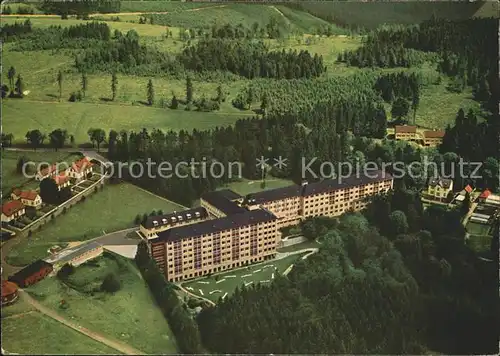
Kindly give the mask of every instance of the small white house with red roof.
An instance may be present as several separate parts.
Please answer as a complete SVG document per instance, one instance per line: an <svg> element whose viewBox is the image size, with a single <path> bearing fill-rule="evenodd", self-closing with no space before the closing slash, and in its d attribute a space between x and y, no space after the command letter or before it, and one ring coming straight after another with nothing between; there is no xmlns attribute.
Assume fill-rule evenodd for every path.
<svg viewBox="0 0 500 356"><path fill-rule="evenodd" d="M50 166L45 168L38 171L35 177L36 180L41 181L46 178L54 176L58 173L57 168L57 164L53 164Z"/></svg>
<svg viewBox="0 0 500 356"><path fill-rule="evenodd" d="M91 173L93 172L93 168L94 164L86 157L74 162L71 166L68 171L68 175L72 178L74 178L78 181L79 181L85 178Z"/></svg>
<svg viewBox="0 0 500 356"><path fill-rule="evenodd" d="M2 205L2 209L1 220L3 222L9 222L22 216L25 214L25 207L23 203L19 200L11 200Z"/></svg>
<svg viewBox="0 0 500 356"><path fill-rule="evenodd" d="M26 191L22 191L19 189L14 189L14 190L11 195L12 199L15 200L19 200L26 206L28 206L36 208L40 208L42 204L42 200L40 196L37 191L33 190Z"/></svg>

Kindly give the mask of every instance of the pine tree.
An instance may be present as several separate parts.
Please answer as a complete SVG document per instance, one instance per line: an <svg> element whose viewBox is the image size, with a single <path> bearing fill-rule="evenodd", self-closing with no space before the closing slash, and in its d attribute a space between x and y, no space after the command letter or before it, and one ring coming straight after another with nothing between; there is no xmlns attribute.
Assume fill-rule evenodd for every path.
<svg viewBox="0 0 500 356"><path fill-rule="evenodd" d="M191 103L193 99L193 93L194 91L192 81L190 77L187 77L186 84L186 99L187 103Z"/></svg>
<svg viewBox="0 0 500 356"><path fill-rule="evenodd" d="M61 70L59 70L57 77L57 81L59 88L59 100L61 100L62 96L62 91L63 75Z"/></svg>
<svg viewBox="0 0 500 356"><path fill-rule="evenodd" d="M116 97L118 81L117 77L116 72L113 72L112 75L111 85L112 97L112 101L114 101Z"/></svg>
<svg viewBox="0 0 500 356"><path fill-rule="evenodd" d="M173 109L177 109L178 107L178 101L175 95L176 94L174 94L171 101L171 105L170 108Z"/></svg>
<svg viewBox="0 0 500 356"><path fill-rule="evenodd" d="M24 82L20 74L19 74L17 78L17 80L15 84L15 90L16 94L20 97L23 97L24 89Z"/></svg>
<svg viewBox="0 0 500 356"><path fill-rule="evenodd" d="M13 92L14 84L14 79L16 75L16 71L14 67L12 66L11 66L8 71L8 75L10 90L11 88L11 93Z"/></svg>
<svg viewBox="0 0 500 356"><path fill-rule="evenodd" d="M81 88L83 95L83 97L85 97L88 84L88 81L86 73L82 73L81 84Z"/></svg>
<svg viewBox="0 0 500 356"><path fill-rule="evenodd" d="M147 90L147 97L148 105L153 105L154 101L154 97L155 95L153 83L151 79L148 81Z"/></svg>

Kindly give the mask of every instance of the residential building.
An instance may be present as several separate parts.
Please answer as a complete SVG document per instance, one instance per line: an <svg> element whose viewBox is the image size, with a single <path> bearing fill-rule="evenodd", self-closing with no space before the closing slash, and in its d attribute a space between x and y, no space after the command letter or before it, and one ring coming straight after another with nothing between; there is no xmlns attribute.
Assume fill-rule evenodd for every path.
<svg viewBox="0 0 500 356"><path fill-rule="evenodd" d="M61 175L57 175L53 177L53 179L55 182L57 186L59 191L66 187L68 187L70 184L70 177L66 175L62 174Z"/></svg>
<svg viewBox="0 0 500 356"><path fill-rule="evenodd" d="M16 284L8 281L6 280L2 280L1 291L2 296L1 305L3 307L11 304L15 302L18 298L18 288Z"/></svg>
<svg viewBox="0 0 500 356"><path fill-rule="evenodd" d="M48 167L44 168L37 172L36 176L35 174L35 179L39 181L40 181L46 178L52 177L58 174L58 168L57 164L53 164Z"/></svg>
<svg viewBox="0 0 500 356"><path fill-rule="evenodd" d="M417 139L417 128L416 126L404 125L396 125L395 128L395 139L398 140L406 140L408 141Z"/></svg>
<svg viewBox="0 0 500 356"><path fill-rule="evenodd" d="M439 177L435 177L430 179L428 185L427 194L436 199L443 200L447 198L449 193L453 191L453 182L451 179L447 179Z"/></svg>
<svg viewBox="0 0 500 356"><path fill-rule="evenodd" d="M152 238L157 238L159 232L175 227L196 223L209 219L209 215L206 209L202 207L197 207L199 208L190 209L179 212L175 212L167 214L161 215L149 216L140 226L140 233L145 237L149 239Z"/></svg>
<svg viewBox="0 0 500 356"><path fill-rule="evenodd" d="M270 190L248 195L244 198L229 190L218 191L204 194L201 200L202 207L214 218L200 222L171 227L155 232L156 236L148 236L151 255L163 271L167 279L174 282L197 277L273 258L281 240L280 228L296 224L305 218L319 216L337 216L349 210L359 210L365 207L368 202L367 197L392 190L393 178L388 174L378 172L369 176L353 176L339 180L326 180Z"/></svg>
<svg viewBox="0 0 500 356"><path fill-rule="evenodd" d="M17 200L11 200L2 205L2 210L1 221L4 222L9 222L22 216L25 214L25 207L23 203L21 201Z"/></svg>
<svg viewBox="0 0 500 356"><path fill-rule="evenodd" d="M484 201L491 195L491 191L488 189L485 190L480 194L479 199L480 201Z"/></svg>
<svg viewBox="0 0 500 356"><path fill-rule="evenodd" d="M38 260L25 267L8 278L9 281L16 283L19 287L24 288L28 286L32 285L43 279L53 271L53 266L49 263L42 260Z"/></svg>
<svg viewBox="0 0 500 356"><path fill-rule="evenodd" d="M259 209L202 222L169 229L158 234L158 238L149 240L151 254L169 281L178 281L209 274L260 261L274 257L279 236L275 216L267 210Z"/></svg>
<svg viewBox="0 0 500 356"><path fill-rule="evenodd" d="M86 178L89 174L92 174L93 170L94 163L93 163L86 157L74 162L68 170L67 172L69 177L74 178L78 181L79 181Z"/></svg>
<svg viewBox="0 0 500 356"><path fill-rule="evenodd" d="M424 146L428 146L433 147L438 145L441 144L443 138L445 133L445 131L441 130L434 130L432 131L424 131L423 134L423 142Z"/></svg>
<svg viewBox="0 0 500 356"><path fill-rule="evenodd" d="M14 190L11 195L12 199L15 200L19 200L26 206L37 208L37 209L41 207L42 203L42 201L40 196L37 191L33 190L26 191L22 191L18 189L14 189Z"/></svg>

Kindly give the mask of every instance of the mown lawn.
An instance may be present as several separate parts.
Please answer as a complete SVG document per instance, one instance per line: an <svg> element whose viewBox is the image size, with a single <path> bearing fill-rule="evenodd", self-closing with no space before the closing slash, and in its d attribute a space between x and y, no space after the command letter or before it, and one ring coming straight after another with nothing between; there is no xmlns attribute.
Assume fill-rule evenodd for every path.
<svg viewBox="0 0 500 356"><path fill-rule="evenodd" d="M63 316L84 327L128 344L148 354L171 354L177 351L174 337L167 322L150 294L148 287L141 278L138 271L132 261L113 255L105 255L77 268L74 275L70 276L68 284L63 283L56 277L47 278L35 285L28 288L28 292L45 306L55 310ZM103 279L109 273L115 274L120 281L121 287L118 292L111 294L98 291ZM60 303L63 298L69 307L65 309L60 308Z"/></svg>
<svg viewBox="0 0 500 356"><path fill-rule="evenodd" d="M104 234L123 229L133 227L133 221L137 214L149 213L153 210L163 210L164 213L184 209L180 206L153 195L131 184L121 183L117 185L106 185L103 190L93 194L84 201L78 203L68 210L66 214L60 215L39 230L34 231L31 237L23 239L10 250L7 259L10 265L25 265L39 258L47 257L47 249L54 245L62 242L81 241L90 239Z"/></svg>
<svg viewBox="0 0 500 356"><path fill-rule="evenodd" d="M289 186L294 184L293 181L289 180L271 177L267 179L266 178L265 187L262 187L262 181L258 180L252 180L242 179L241 181L229 183L229 184L219 189L230 189L243 196L253 193L260 192L260 191L274 189Z"/></svg>
<svg viewBox="0 0 500 356"><path fill-rule="evenodd" d="M490 251L491 243L493 237L491 225L478 223L469 221L467 224L466 229L469 234L469 239L468 237L467 243L473 250L479 253L487 251Z"/></svg>
<svg viewBox="0 0 500 356"><path fill-rule="evenodd" d="M150 130L154 128L161 129L165 131L182 129L190 131L195 128L201 130L234 124L238 119L252 114L239 112L221 113L217 112L207 113L146 107L142 105L138 106L105 104L58 102L39 102L16 100L4 101L3 108L3 132L13 133L15 137L23 137L28 129L38 129L44 133L48 133L57 128L63 128L73 135L77 144L89 141L87 132L89 128L99 128L104 129L106 133L113 129L118 131L123 130L132 130L139 131L143 128ZM44 117L50 117L50 121L40 119ZM23 120L19 120L22 116Z"/></svg>
<svg viewBox="0 0 500 356"><path fill-rule="evenodd" d="M252 284L260 283L265 284L271 283L273 279L279 274L281 274L304 254L296 254L282 259L269 261L257 264L231 271L207 277L202 278L182 284L187 289L194 294L204 297L216 302L227 293L227 297L231 295L237 287L245 285L248 287Z"/></svg>
<svg viewBox="0 0 500 356"><path fill-rule="evenodd" d="M2 319L1 323L2 327L2 348L7 351L19 354L81 354L85 355L94 354L116 354L120 352L96 341L60 323L38 312L31 312L31 313L19 316Z"/></svg>
<svg viewBox="0 0 500 356"><path fill-rule="evenodd" d="M9 194L12 188L19 187L33 188L38 186L38 182L35 182L32 176L37 173L32 164L27 171L28 176L17 173L17 163L19 158L23 156L26 157L26 162L34 162L36 166L40 163L45 163L49 164L59 162L66 162L69 164L78 159L81 155L72 154L68 154L68 152L29 152L1 151L2 167L2 184L1 186L3 195ZM21 137L14 137L14 141L17 138L21 141L25 141L24 135L20 136ZM27 184L31 182L33 184Z"/></svg>

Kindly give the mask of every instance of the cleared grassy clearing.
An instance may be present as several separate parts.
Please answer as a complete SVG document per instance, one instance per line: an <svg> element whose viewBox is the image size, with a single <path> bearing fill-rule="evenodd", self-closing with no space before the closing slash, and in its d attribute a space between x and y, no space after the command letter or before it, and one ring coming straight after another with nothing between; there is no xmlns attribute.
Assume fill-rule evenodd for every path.
<svg viewBox="0 0 500 356"><path fill-rule="evenodd" d="M1 323L2 327L2 348L10 352L21 354L81 354L85 355L94 354L116 354L117 351L86 336L38 312L34 312L17 317L14 317L6 319L2 319Z"/></svg>
<svg viewBox="0 0 500 356"><path fill-rule="evenodd" d="M293 181L284 179L274 178L275 177L266 179L265 187L262 187L260 180L251 180L243 179L237 182L233 182L225 186L219 189L230 189L243 196L253 193L260 192L260 191L274 189L289 186L294 184Z"/></svg>
<svg viewBox="0 0 500 356"><path fill-rule="evenodd" d="M41 231L33 231L32 237L23 239L10 250L7 259L10 265L25 265L39 258L48 257L47 249L56 244L60 245L61 242L82 241L115 231L132 227L135 216L139 214L149 213L154 210L162 210L166 213L181 209L180 206L144 191L129 183L121 183L116 185L106 185L103 190L93 194L83 202L79 202L64 214L59 216L49 223L42 227Z"/></svg>
<svg viewBox="0 0 500 356"><path fill-rule="evenodd" d="M120 12L136 12L175 11L182 11L191 9L196 8L203 8L208 7L217 6L217 4L204 3L188 3L177 1L121 1Z"/></svg>
<svg viewBox="0 0 500 356"><path fill-rule="evenodd" d="M206 278L202 278L182 284L182 285L192 293L209 299L216 302L227 293L227 297L231 295L237 287L241 287L245 284L248 289L251 284L261 283L265 285L272 282L273 277L283 273L287 268L305 254L296 254L282 259L265 262L231 271Z"/></svg>
<svg viewBox="0 0 500 356"><path fill-rule="evenodd" d="M232 124L245 115L253 115L253 113L242 114L238 112L224 113L216 112L210 113L154 108L143 106L119 105L80 103L66 103L21 101L4 101L3 114L3 128L5 132L13 133L16 138L22 138L28 129L38 129L46 133L58 128L63 128L75 136L76 143L83 143L88 142L88 129L95 127L101 128L108 132L112 129L118 130L140 130L145 127L149 129L176 130L208 129ZM50 117L51 121L40 121L44 117ZM19 120L22 116L23 122Z"/></svg>
<svg viewBox="0 0 500 356"><path fill-rule="evenodd" d="M70 278L68 284L63 283L55 277L48 278L29 288L28 292L45 306L58 311L61 315L85 327L124 342L136 348L149 354L168 354L177 353L175 341L169 326L151 295L147 286L141 278L132 261L107 255L103 256L77 268L75 272ZM107 273L114 273L120 281L121 288L118 292L111 294L99 291L99 287ZM63 298L68 305L68 309L60 309L60 304ZM91 293L92 288L97 289Z"/></svg>

